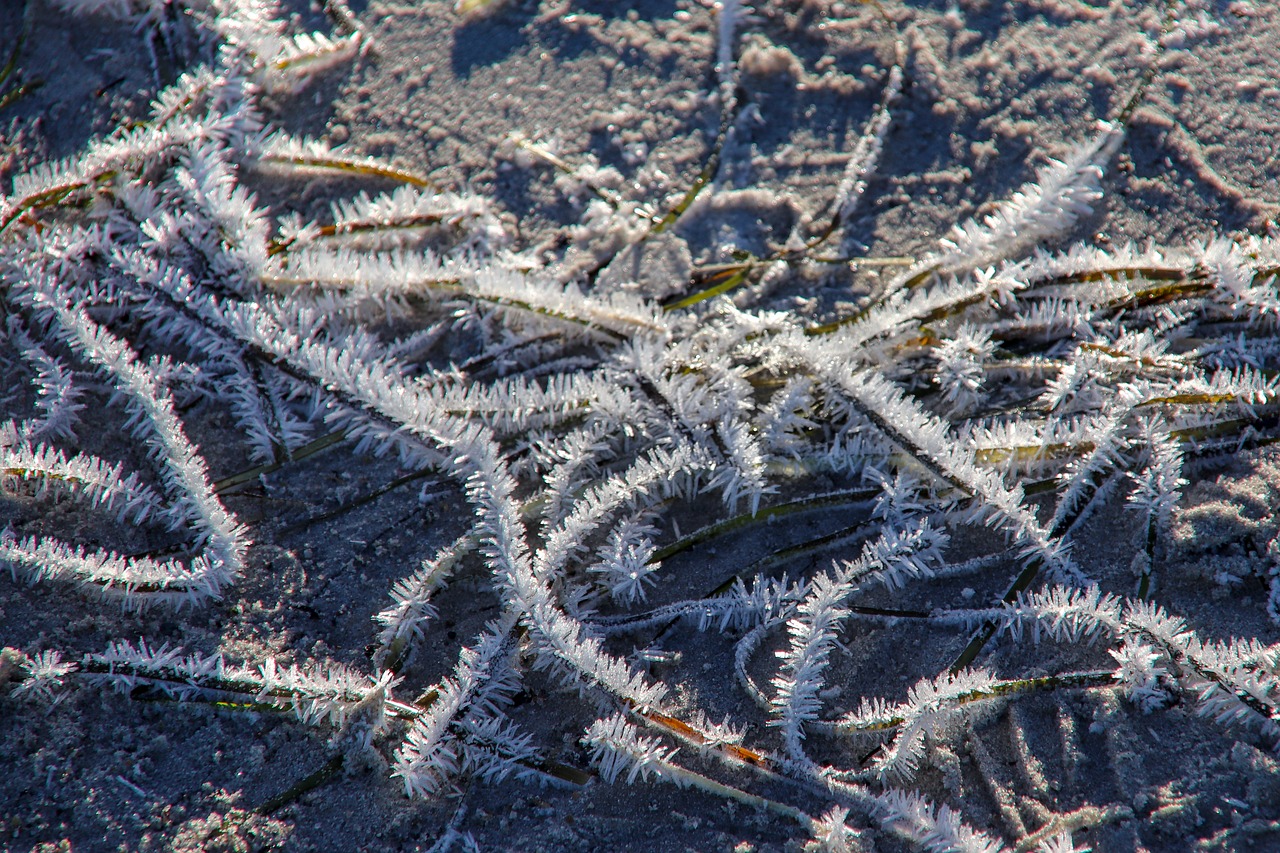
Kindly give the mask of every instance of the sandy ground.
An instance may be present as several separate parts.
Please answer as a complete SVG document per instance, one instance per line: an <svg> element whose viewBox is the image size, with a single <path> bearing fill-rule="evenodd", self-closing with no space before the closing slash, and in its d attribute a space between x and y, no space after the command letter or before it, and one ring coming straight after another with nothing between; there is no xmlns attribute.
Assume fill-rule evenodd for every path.
<svg viewBox="0 0 1280 853"><path fill-rule="evenodd" d="M377 761L353 768L267 816L254 810L328 761L326 735L287 718L135 699L94 688L70 690L50 709L13 697L0 685L0 846L7 850L428 850L452 818L486 850L800 850L805 836L793 824L708 795L652 785L545 788L520 782L470 786L459 798L409 802ZM356 4L374 50L272 106L277 123L429 172L434 181L494 196L526 248L553 254L570 241L585 199L569 197L547 168L522 166L511 135L543 141L575 165L592 160L617 171L621 195L654 203L679 194L703 162L716 126L713 14L693 0L514 0L489 17L463 23L443 1ZM897 109L880 173L856 224L869 255L910 255L1012 190L1132 94L1161 26L1161 4L1072 0L885 2L910 47L909 87ZM309 520L380 488L404 472L337 446L225 499L252 531L251 570L219 605L195 611L128 614L62 586L25 586L0 575L0 645L77 654L102 649L110 639L142 637L241 659L334 660L367 670L372 621L393 583L463 531L456 491L441 482L435 503L419 503L419 481L315 523ZM1267 742L1176 706L1143 716L1109 690L1036 695L986 713L934 754L918 788L1012 843L1056 815L1080 811L1078 842L1102 850L1273 849L1280 844L1280 772ZM1065 240L1180 242L1264 228L1280 208L1275 134L1280 122L1280 11L1270 2L1187 3L1113 170L1099 211ZM761 2L742 28L742 92L756 117L743 121L720 186L685 217L669 249L703 263L779 244L797 219L824 211L850 146L876 103L889 47L885 29L857 2ZM177 46L158 43L152 61L148 32L39 7L19 73L45 85L0 113L0 182L44 159L63 157L143 109L158 80L172 74ZM1257 450L1195 475L1168 547L1158 598L1207 636L1279 640L1255 562L1278 526L1280 454ZM901 697L909 684L946 666L966 637L913 624L857 625L833 667L832 711L855 707L860 696ZM678 688L681 704L748 722L748 739L771 746L774 736L731 677L731 640L678 627L664 641L681 659L656 673ZM767 551L850 523L817 513L794 524L708 545L669 561L658 601L702 594ZM514 714L552 761L587 769L579 738L596 708L547 680L533 679ZM405 690L437 680L498 606L479 577L463 577L440 598L441 618ZM1106 588L1128 594L1135 526L1117 504L1091 521L1076 554ZM95 542L107 523L73 506L3 499L0 522ZM1104 651L1003 644L990 651L986 664L1010 675L1110 666ZM920 609L1001 594L1012 568L920 587L881 604ZM229 417L198 411L188 421L217 478L248 467ZM134 458L106 421L85 440L106 455ZM7 52L22 18L18 2L0 3L0 47ZM293 185L302 205L324 201L334 184ZM30 407L29 391L15 390L0 406L0 418ZM849 745L814 744L815 754L847 764ZM820 814L824 807L799 792L765 789ZM870 831L867 849L898 850L901 842ZM680 511L695 524L720 512L710 504ZM977 554L1000 547L976 534L961 543ZM815 281L813 294L838 302L839 289ZM1217 582L1225 571L1245 578L1230 588ZM314 10L299 10L302 23L321 23ZM133 548L157 546L137 533Z"/></svg>

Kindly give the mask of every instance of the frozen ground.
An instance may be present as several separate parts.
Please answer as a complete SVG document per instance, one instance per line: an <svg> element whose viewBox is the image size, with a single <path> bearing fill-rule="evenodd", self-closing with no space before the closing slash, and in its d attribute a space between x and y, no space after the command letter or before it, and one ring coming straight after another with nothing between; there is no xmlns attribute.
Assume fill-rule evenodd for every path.
<svg viewBox="0 0 1280 853"><path fill-rule="evenodd" d="M375 758L265 815L258 808L330 760L325 734L280 716L144 700L95 689L71 689L51 708L7 695L0 674L0 846L14 850L429 850L452 819L485 850L798 850L806 837L794 824L714 796L655 784L543 788L522 781L471 785L457 798L411 801ZM574 230L587 199L517 148L515 134L539 142L573 165L600 164L620 196L655 205L682 193L707 156L716 127L713 12L693 0L613 2L515 0L466 22L442 1L354 4L372 47L295 94L268 101L276 123L426 172L436 183L493 196L522 247L587 268L593 257ZM907 87L855 230L870 256L911 256L1012 190L1130 98L1160 36L1164 4L1073 0L884 2L910 49ZM367 670L373 614L385 607L389 587L466 530L458 493L443 480L424 506L418 480L351 508L405 472L340 444L224 498L252 533L251 569L221 602L200 609L129 614L66 587L0 580L0 646L94 652L114 638L145 637L241 659L331 660ZM991 710L934 754L917 787L1013 845L1061 815L1074 815L1077 843L1102 851L1264 849L1280 844L1280 766L1260 736L1203 720L1178 704L1143 716L1113 690L1037 694ZM1223 233L1264 232L1279 211L1280 11L1270 2L1183 3L1095 214L1063 241L1183 243ZM750 106L714 193L708 191L638 276L728 260L734 248L763 253L783 242L794 222L823 214L851 146L877 102L889 52L885 28L857 2L759 2L740 28L741 98ZM88 140L141 113L159 80L170 80L186 49L127 23L70 15L33 0L31 33L17 62L21 79L44 85L0 111L0 187L35 163L73 154ZM1280 526L1280 459L1266 447L1195 474L1176 517L1157 596L1205 636L1280 639L1267 611L1265 550ZM954 657L967 636L901 621L850 631L834 663L829 708L845 711L865 695L896 697ZM678 626L663 641L680 659L660 672L684 705L749 722L749 739L773 736L731 677L732 643ZM703 594L768 552L843 525L818 512L784 528L767 527L672 558L654 595L659 602ZM546 679L530 682L515 713L549 760L588 770L579 738L596 709ZM422 686L448 673L461 645L499 612L495 600L464 575L438 599L441 616L412 677ZM1132 593L1127 546L1139 536L1118 501L1078 535L1077 557L1118 594ZM0 524L96 542L108 523L72 505L0 501ZM217 479L249 467L230 418L210 409L187 420ZM880 605L922 610L1004 591L1010 569L923 587ZM1111 664L1079 651L1042 653L995 644L985 664L1017 675ZM815 311L876 287L874 272L813 284L791 307ZM363 185L318 181L261 187L264 194L294 192L301 207ZM83 430L107 456L142 456L92 412ZM8 51L22 23L21 3L0 4L0 49ZM901 841L869 830L867 849L900 850ZM15 417L31 395L14 388L0 417ZM822 811L802 793L774 787L764 793ZM723 510L710 500L685 515L710 522ZM137 533L129 542L138 551L164 546ZM965 541L975 554L993 547L976 534ZM305 26L324 25L318 11L300 10Z"/></svg>

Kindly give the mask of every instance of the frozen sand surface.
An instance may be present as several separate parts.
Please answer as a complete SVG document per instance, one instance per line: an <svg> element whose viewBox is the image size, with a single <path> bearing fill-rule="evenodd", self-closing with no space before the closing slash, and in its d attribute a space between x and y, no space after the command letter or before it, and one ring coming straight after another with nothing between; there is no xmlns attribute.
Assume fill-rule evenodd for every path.
<svg viewBox="0 0 1280 853"><path fill-rule="evenodd" d="M491 16L461 24L444 2L357 7L375 48L276 105L278 122L427 172L444 187L470 186L498 201L523 247L586 264L596 247L572 231L584 208L546 168L521 166L512 133L543 142L575 166L594 158L622 197L651 205L680 194L705 158L716 127L713 14L697 3L509 3ZM1 842L18 851L68 838L73 849L429 849L460 801L407 801L384 765L357 766L267 818L251 811L327 761L325 734L285 718L148 702L83 688L49 711L7 695L0 697ZM911 255L1022 183L1129 98L1160 28L1160 9L1066 1L886 4L910 47L909 87L896 109L885 155L853 229L872 255ZM1212 725L1179 705L1143 716L1116 693L1085 691L1037 695L994 709L939 747L918 787L978 827L1013 840L1081 808L1077 842L1099 850L1236 849L1280 843L1280 776L1267 744L1246 730ZM213 607L129 615L60 586L0 582L0 642L23 649L100 650L111 638L141 636L251 661L268 654L370 667L365 652L391 585L465 530L456 492L423 510L411 485L316 526L296 523L387 484L403 471L339 447L271 476L266 494L226 500L253 531L252 569ZM1098 211L1060 242L1151 240L1170 245L1264 226L1280 205L1274 137L1280 114L1280 15L1269 3L1191 3L1104 187ZM763 252L781 243L796 220L823 215L850 147L877 101L888 49L885 31L858 3L762 3L741 28L742 100L758 109L726 156L725 185L706 195L676 228L671 265L724 261L733 247ZM548 789L510 781L468 788L460 827L485 849L776 850L799 848L805 835L792 824L704 794L655 785ZM1157 596L1205 636L1277 639L1256 565L1276 531L1276 455L1266 449L1245 454L1214 482L1190 486ZM48 157L66 156L144 106L152 76L143 33L40 8L22 71L47 86L0 113L3 180ZM942 668L966 638L954 630L856 623L833 662L829 711L851 710L864 695L900 700L913 682ZM682 659L657 673L679 689L678 705L749 722L748 740L776 747L773 732L731 679L732 643L681 626L664 640ZM416 660L413 687L441 678L498 606L474 570L438 598L442 616ZM549 759L586 768L578 738L597 713L550 679L532 679L514 715ZM670 560L653 598L660 602L703 593L777 544L766 529ZM1116 502L1077 537L1077 558L1112 591L1132 591L1128 548L1140 534ZM983 663L1011 676L1113 666L1105 651L1002 644ZM964 589L998 597L1013 569L924 586L867 603L925 609L961 601ZM190 426L218 478L246 467L233 422L212 411ZM3 508L24 524L93 538L102 522L70 506ZM821 813L824 804L785 788L757 785L745 771L730 780ZM817 305L780 295L778 307L814 311L847 295L813 282ZM798 541L833 529L820 513L785 528ZM848 765L850 747L813 738L814 755ZM334 189L320 182L299 190L317 207ZM897 850L901 842L873 832L867 846ZM723 510L708 500L687 517L711 519ZM0 9L0 32L13 32L17 10ZM102 445L123 459L134 450L107 440ZM161 547L138 533L131 548Z"/></svg>

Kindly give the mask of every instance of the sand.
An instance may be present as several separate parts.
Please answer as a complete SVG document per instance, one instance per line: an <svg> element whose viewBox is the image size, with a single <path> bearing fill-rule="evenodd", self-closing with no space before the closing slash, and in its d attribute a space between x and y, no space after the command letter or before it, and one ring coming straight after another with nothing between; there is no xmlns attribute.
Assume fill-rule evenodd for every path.
<svg viewBox="0 0 1280 853"><path fill-rule="evenodd" d="M1125 104L1150 61L1159 63L1094 213L1060 242L1169 244L1266 229L1280 210L1276 133L1280 120L1280 9L1264 1L1182 3L1175 28L1161 37L1162 5L1073 0L885 2L910 49L909 82L855 231L869 256L918 256L954 223L983 212ZM807 835L792 822L714 796L658 784L543 787L531 782L474 783L454 797L410 801L376 755L266 815L259 808L331 759L327 733L281 716L130 697L88 685L69 687L52 706L14 697L0 680L0 846L7 850L430 850L451 822L485 850L801 850ZM705 160L716 129L713 12L692 0L621 2L516 0L466 22L444 2L352 4L372 48L267 108L277 124L426 172L437 184L494 197L521 248L587 269L596 251L574 231L588 198L519 152L514 137L535 140L572 164L597 163L620 196L653 205L679 196ZM345 507L405 473L394 464L337 445L225 498L252 533L251 569L220 603L196 610L128 612L63 586L0 578L0 646L77 655L138 636L243 660L335 660L368 672L373 622L393 583L466 529L453 484L415 481L353 508ZM1267 742L1249 730L1202 719L1180 703L1143 715L1114 690L1040 693L991 708L933 750L916 788L1012 845L1065 814L1079 844L1099 851L1268 849L1280 844L1280 770ZM849 149L878 100L889 51L886 30L857 2L759 2L740 30L741 97L749 107L717 187L692 209L660 253L638 264L650 278L782 244L795 221L824 214ZM35 163L66 156L141 111L184 54L147 27L64 13L37 0L18 73L44 85L0 112L0 187ZM1265 448L1195 469L1166 546L1157 597L1205 636L1280 640L1258 564L1280 525L1280 455ZM963 633L903 621L855 623L833 665L829 709L839 713L869 695L898 700L918 678L938 672L966 641ZM679 659L653 671L677 689L679 706L747 723L749 741L776 748L776 734L732 679L732 639L680 625L663 642ZM671 559L653 596L658 602L702 594L769 551L849 523L818 512L782 529L762 527ZM548 760L589 771L579 739L598 709L546 677L531 678L514 713ZM459 650L499 608L476 571L441 594L441 619L415 660L406 695L447 674ZM116 535L139 551L161 545L74 506L16 497L0 500L0 523L90 542ZM1108 590L1129 595L1136 522L1117 500L1078 536L1077 555ZM1113 666L1103 649L993 644L984 665L1014 676ZM925 609L999 597L1014 570L1007 564L870 603ZM249 467L226 414L197 410L187 422L216 479ZM795 311L818 310L876 286L873 273L776 300ZM813 796L693 759L692 766L821 815L826 805ZM89 415L85 441L112 458L138 459L104 415ZM353 187L319 181L264 188L305 209ZM17 2L0 5L0 49L9 50L23 17ZM814 740L815 755L847 765L861 746ZM17 388L0 405L0 418L20 416L32 395ZM902 841L868 827L863 849L902 850ZM723 510L711 502L683 510L682 517L710 522ZM968 553L999 551L999 539L968 533ZM325 26L314 9L297 8L299 26ZM14 353L3 353L0 371L16 370ZM821 569L831 553L796 568ZM755 662L767 678L768 649Z"/></svg>

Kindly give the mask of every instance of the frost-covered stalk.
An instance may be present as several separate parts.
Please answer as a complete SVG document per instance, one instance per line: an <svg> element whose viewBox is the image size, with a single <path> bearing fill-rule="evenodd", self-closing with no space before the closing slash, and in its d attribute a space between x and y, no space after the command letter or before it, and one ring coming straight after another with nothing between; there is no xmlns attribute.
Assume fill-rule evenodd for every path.
<svg viewBox="0 0 1280 853"><path fill-rule="evenodd" d="M860 709L839 719L832 727L837 731L872 730L896 728L897 733L890 743L876 754L869 770L884 782L908 783L915 775L928 741L951 727L963 716L974 697L986 694L994 696L995 677L989 672L979 669L967 669L922 680L912 687L904 703L891 707L880 701L872 702L864 701Z"/></svg>
<svg viewBox="0 0 1280 853"><path fill-rule="evenodd" d="M987 362L993 354L995 347L989 331L964 323L954 333L937 348L937 382L953 416L965 413L980 399L980 392L986 373Z"/></svg>
<svg viewBox="0 0 1280 853"><path fill-rule="evenodd" d="M29 444L13 435L0 434L0 475L23 481L34 481L41 493L49 489L67 490L93 506L114 513L118 521L141 525L150 519L167 520L170 529L176 529L187 521L180 514L172 513L161 496L142 481L136 472L125 474L123 463L110 464L95 456L78 454L68 457L61 451L48 446ZM12 428L12 421L2 426Z"/></svg>
<svg viewBox="0 0 1280 853"><path fill-rule="evenodd" d="M1047 238L1061 233L1092 211L1092 206L1102 195L1100 180L1105 168L1123 141L1126 132L1121 124L1100 121L1094 138L1074 147L1065 159L1053 161L1038 173L1036 180L1025 184L979 223L971 220L954 227L948 237L941 242L941 251L921 262L915 269L931 271L940 276L976 269L1004 259ZM903 278L910 281L916 274L912 271Z"/></svg>
<svg viewBox="0 0 1280 853"><path fill-rule="evenodd" d="M410 297L475 303L509 317L516 322L595 340L616 341L638 333L663 334L668 325L654 307L625 292L586 295L575 285L561 285L539 275L509 269L467 254L443 257L433 252L397 251L369 254L346 248L330 250L312 246L290 255L288 268L264 273L263 280L268 287L283 293L315 291L342 295L342 300L332 307L361 308L366 315L374 305L394 314L398 301Z"/></svg>
<svg viewBox="0 0 1280 853"><path fill-rule="evenodd" d="M443 192L404 184L389 195L372 197L363 192L353 199L335 201L331 207L331 224L302 223L298 218L288 223L276 247L278 251L295 252L311 243L326 240L343 241L355 244L370 244L375 247L392 246L420 237L423 231L434 228L448 229L461 247L488 256L510 241L488 200L478 196Z"/></svg>
<svg viewBox="0 0 1280 853"><path fill-rule="evenodd" d="M17 344L21 356L35 371L34 382L37 388L36 406L42 414L24 423L17 431L27 440L36 440L46 436L53 438L75 438L74 429L86 404L79 402L83 391L75 385L73 372L59 359L49 355L37 341L31 338L17 317L9 316L7 326L8 336Z"/></svg>
<svg viewBox="0 0 1280 853"><path fill-rule="evenodd" d="M957 813L946 805L935 806L919 795L912 792L894 789L878 796L878 818L885 828L917 844L929 853L1003 853L1007 848L997 840L966 825Z"/></svg>
<svg viewBox="0 0 1280 853"><path fill-rule="evenodd" d="M71 578L124 593L126 604L139 604L138 594L196 603L219 595L239 574L248 542L240 528L214 495L203 459L186 438L169 393L151 365L144 364L124 342L89 318L83 309L70 307L56 285L28 292L24 298L33 309L49 316L56 324L57 334L84 358L104 373L126 398L135 431L150 444L161 465L162 478L174 504L167 511L176 523L190 523L196 531L196 546L203 551L188 563L119 556L110 552L89 553L51 539L17 539L7 533L0 542L0 557L37 579L50 576ZM98 467L96 473L109 479L90 494L129 493L129 482L112 476L120 470ZM149 502L149 496L139 491L136 501Z"/></svg>
<svg viewBox="0 0 1280 853"><path fill-rule="evenodd" d="M612 783L625 773L627 784L654 779L668 782L683 788L693 788L724 797L795 820L807 829L818 830L817 822L800 810L781 802L747 793L680 766L672 761L678 749L664 746L660 740L646 736L621 713L598 720L589 727L581 742L590 750L592 760L604 780Z"/></svg>
<svg viewBox="0 0 1280 853"><path fill-rule="evenodd" d="M76 664L63 662L61 653L55 650L45 650L33 655L26 655L16 649L5 647L0 650L0 671L5 672L7 678L18 682L12 693L16 698L56 704L61 700L64 678L77 670Z"/></svg>
<svg viewBox="0 0 1280 853"><path fill-rule="evenodd" d="M446 587L459 561L477 547L475 534L468 532L437 554L435 558L423 561L421 568L411 576L398 580L391 590L393 605L375 614L374 619L381 627L378 636L379 648L376 659L397 658L404 654L409 644L423 636L425 625L437 616L437 608L430 602L435 593Z"/></svg>
<svg viewBox="0 0 1280 853"><path fill-rule="evenodd" d="M1153 562L1159 537L1168 530L1169 519L1181 495L1181 488L1187 481L1182 477L1183 461L1182 449L1169 433L1167 426L1155 420L1143 424L1144 442L1147 448L1147 461L1141 473L1135 476L1136 488L1128 497L1128 503L1146 516L1146 532L1143 555L1145 560L1139 580L1138 598L1145 598L1149 593Z"/></svg>
<svg viewBox="0 0 1280 853"><path fill-rule="evenodd" d="M453 729L475 704L483 715L491 716L501 704L509 702L514 685L501 675L504 664L501 658L511 652L509 636L515 622L508 617L498 624L492 625L473 648L463 650L452 677L443 679L435 689L435 697L426 713L415 721L397 750L392 775L402 780L407 796L425 796L437 793L453 781L462 768L464 746Z"/></svg>
<svg viewBox="0 0 1280 853"><path fill-rule="evenodd" d="M1274 327L1280 320L1280 295L1276 290L1277 276L1273 268L1271 275L1260 275L1255 271L1259 266L1257 255L1252 255L1234 241L1223 237L1215 237L1199 250L1199 264L1208 275L1214 287L1213 298L1227 308L1233 315L1246 317L1254 324Z"/></svg>
<svg viewBox="0 0 1280 853"><path fill-rule="evenodd" d="M436 408L428 394L399 375L399 371L379 355L371 342L365 344L365 359L354 360L352 349L329 344L303 312L293 318L271 314L248 305L218 305L211 301L191 303L211 323L231 332L251 346L333 393L350 409L347 417L381 431L386 423L397 424L411 435L447 452L476 512L480 547L509 606L515 608L531 631L538 652L547 666L556 661L571 681L610 692L644 707L659 702L666 691L631 672L623 662L604 652L599 642L558 606L550 589L550 579L537 571L525 537L519 504L514 497L517 486L489 430L480 425L466 423Z"/></svg>
<svg viewBox="0 0 1280 853"><path fill-rule="evenodd" d="M731 115L736 105L737 70L734 53L737 41L737 31L744 8L749 8L740 0L717 0L717 36L715 70L717 77L722 115Z"/></svg>
<svg viewBox="0 0 1280 853"><path fill-rule="evenodd" d="M896 63L891 68L878 106L850 153L835 194L835 210L831 226L832 230L844 226L850 221L864 194L869 180L875 175L883 148L885 138L891 125L891 109L901 94L904 77L901 65ZM847 254L854 241L851 234L846 231L843 238L842 253Z"/></svg>
<svg viewBox="0 0 1280 853"><path fill-rule="evenodd" d="M1006 487L997 474L977 466L972 451L955 441L944 424L926 412L879 375L871 371L834 376L841 392L855 402L874 427L907 451L943 480L976 499L973 513L1002 528L1024 548L1024 557L1041 560L1053 573L1080 581L1082 577L1070 559L1062 543L1052 539L1022 502L1021 489Z"/></svg>
<svg viewBox="0 0 1280 853"><path fill-rule="evenodd" d="M1036 642L1044 635L1057 642L1082 642L1103 634L1120 641L1120 648L1110 651L1118 666L1114 677L1129 697L1145 711L1161 706L1168 700L1168 688L1176 685L1192 698L1202 716L1258 728L1267 737L1280 743L1280 684L1274 667L1278 648L1250 640L1205 641L1187 627L1185 620L1148 601L1122 599L1097 589L1074 590L1056 586L1048 590L1024 595L1019 601L981 615L970 613L964 618L993 618L1017 640L1029 626Z"/></svg>
<svg viewBox="0 0 1280 853"><path fill-rule="evenodd" d="M1274 623L1280 624L1280 532L1267 545L1266 554L1269 564L1267 574L1269 590L1267 609L1269 615Z"/></svg>
<svg viewBox="0 0 1280 853"><path fill-rule="evenodd" d="M695 473L712 465L708 455L695 446L683 444L670 451L656 448L643 455L625 471L596 484L580 495L571 514L555 525L544 525L543 539L545 543L538 555L538 572L553 575L559 573L571 556L584 550L587 537L603 524L607 523L620 509L650 505L673 495L690 492L689 486Z"/></svg>
<svg viewBox="0 0 1280 853"><path fill-rule="evenodd" d="M327 723L338 729L345 725L354 713L372 710L370 734L383 728L392 691L400 680L387 672L372 677L333 663L323 666L281 666L272 657L253 665L228 665L221 654L203 655L165 644L157 647L142 639L136 643L115 640L104 652L86 655L76 667L78 673L103 682L126 694L143 684L178 700L203 699L213 702L232 695L256 704L293 712L302 721L311 725Z"/></svg>
<svg viewBox="0 0 1280 853"><path fill-rule="evenodd" d="M770 724L781 727L788 754L799 762L805 760L802 744L805 723L817 718L821 705L819 695L824 686L829 654L842 621L849 615L845 602L860 586L878 577L892 588L905 576L929 575L928 563L938 559L948 539L945 534L932 528L926 521L904 530L890 529L868 547L856 562L847 562L813 581L805 598L796 609L796 616L786 623L791 642L788 649L778 653L783 664L781 674L773 680L777 693L771 703L777 717Z"/></svg>

